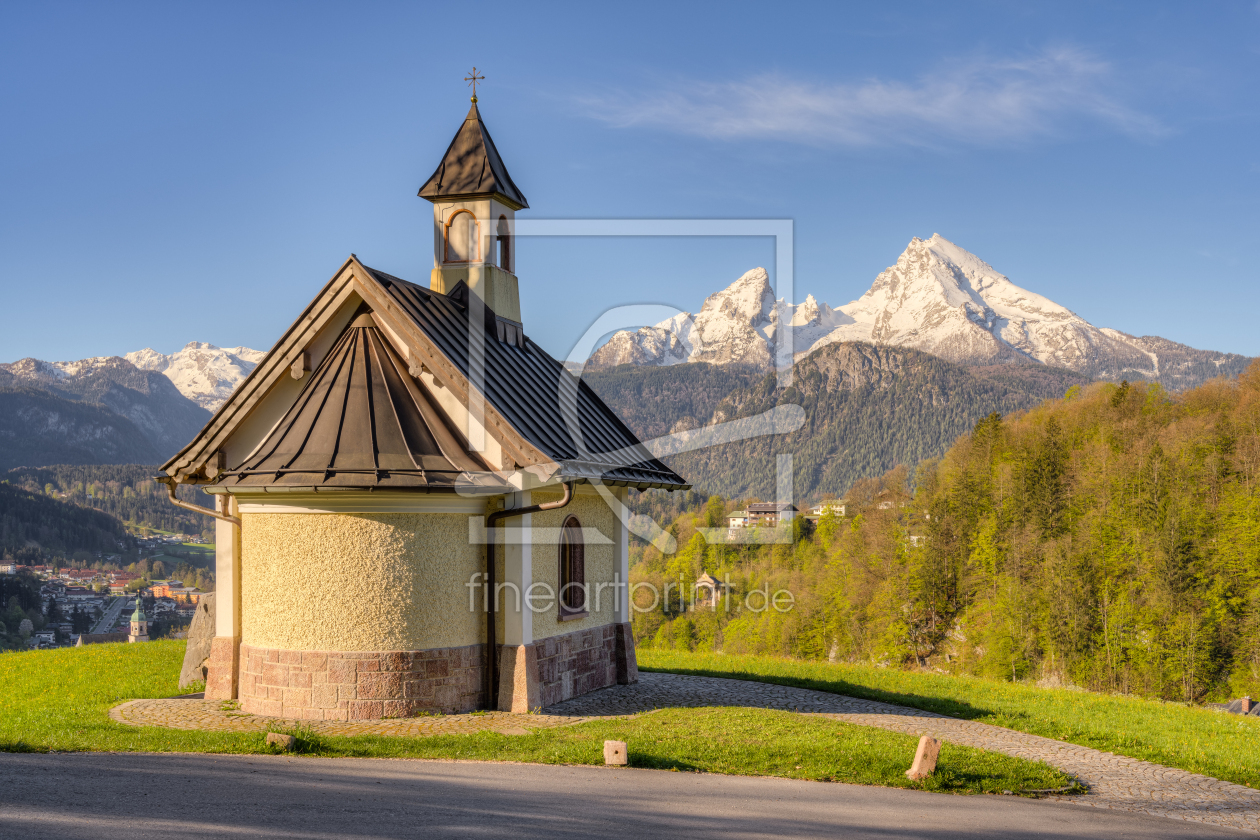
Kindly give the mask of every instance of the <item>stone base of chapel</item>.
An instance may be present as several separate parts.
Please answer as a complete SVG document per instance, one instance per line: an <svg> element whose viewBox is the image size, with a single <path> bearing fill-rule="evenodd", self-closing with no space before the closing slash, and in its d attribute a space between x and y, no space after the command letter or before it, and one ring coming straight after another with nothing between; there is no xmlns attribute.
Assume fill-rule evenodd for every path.
<svg viewBox="0 0 1260 840"><path fill-rule="evenodd" d="M211 641L210 653L206 663L206 683L203 697L208 700L236 700L238 687L239 657L240 642L238 638L227 636L215 636Z"/></svg>
<svg viewBox="0 0 1260 840"><path fill-rule="evenodd" d="M611 685L637 683L638 676L633 637L629 623L606 625L543 639L528 645L503 645L500 650L498 710L516 713L526 713Z"/></svg>
<svg viewBox="0 0 1260 840"><path fill-rule="evenodd" d="M354 652L277 650L240 645L239 701L244 712L265 716L309 720L361 720L412 716L421 712L460 713L478 709L482 701L483 645L416 651Z"/></svg>

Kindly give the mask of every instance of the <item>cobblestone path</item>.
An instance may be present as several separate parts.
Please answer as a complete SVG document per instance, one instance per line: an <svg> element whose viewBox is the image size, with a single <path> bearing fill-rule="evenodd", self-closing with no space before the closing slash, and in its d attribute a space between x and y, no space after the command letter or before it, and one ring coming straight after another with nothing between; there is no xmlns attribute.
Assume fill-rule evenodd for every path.
<svg viewBox="0 0 1260 840"><path fill-rule="evenodd" d="M507 734L526 734L529 730L574 724L590 720L592 716L544 715L524 715L496 712L346 722L330 721L303 721L272 718L249 714L225 706L223 701L171 698L134 700L113 707L108 714L117 722L137 726L152 726L225 732L266 732L301 726L318 734L339 736L376 735L415 737L495 731Z"/></svg>
<svg viewBox="0 0 1260 840"><path fill-rule="evenodd" d="M926 734L954 744L976 747L1028 759L1043 761L1083 781L1091 790L1087 796L1046 797L1096 807L1125 810L1260 832L1260 791L1205 776L986 724L946 717L926 711L806 689L739 680L641 672L639 684L611 687L551 706L544 712L567 715L625 715L664 707L737 706L767 708L815 714L838 720L916 735Z"/></svg>
<svg viewBox="0 0 1260 840"><path fill-rule="evenodd" d="M1090 787L1089 795L1047 798L1095 807L1116 809L1260 832L1260 791L1204 776L991 725L942 716L930 712L818 691L740 680L641 672L638 684L606 688L544 709L541 714L517 715L500 712L352 722L275 720L226 709L222 702L188 699L136 700L112 708L109 716L120 723L213 731L259 732L300 725L326 735L356 735L421 736L492 731L514 734L602 718L630 716L655 709L673 707L742 706L798 712L915 735L927 734L945 741L1045 762L1079 779Z"/></svg>

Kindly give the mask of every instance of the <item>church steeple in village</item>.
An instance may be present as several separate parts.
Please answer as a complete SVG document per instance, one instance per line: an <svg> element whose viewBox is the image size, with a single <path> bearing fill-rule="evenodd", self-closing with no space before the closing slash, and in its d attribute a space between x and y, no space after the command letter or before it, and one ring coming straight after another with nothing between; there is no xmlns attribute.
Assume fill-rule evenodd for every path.
<svg viewBox="0 0 1260 840"><path fill-rule="evenodd" d="M448 295L461 281L518 334L522 328L518 282L514 269L513 231L515 211L528 208L528 201L511 178L481 116L475 95L468 113L436 169L417 194L434 204L434 267L431 274L430 289Z"/></svg>
<svg viewBox="0 0 1260 840"><path fill-rule="evenodd" d="M149 641L148 629L148 622L142 606L141 598L137 595L134 611L130 618L130 630L128 638L128 642L145 642Z"/></svg>

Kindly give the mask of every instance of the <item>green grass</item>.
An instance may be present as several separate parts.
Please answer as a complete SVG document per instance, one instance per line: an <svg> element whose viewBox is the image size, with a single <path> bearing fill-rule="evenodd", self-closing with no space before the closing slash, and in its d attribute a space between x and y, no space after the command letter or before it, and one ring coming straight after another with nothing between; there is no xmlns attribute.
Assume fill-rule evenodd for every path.
<svg viewBox="0 0 1260 840"><path fill-rule="evenodd" d="M628 720L597 721L514 736L486 733L409 738L376 736L334 737L317 734L305 726L294 729L302 755L497 760L555 764L602 764L602 744L606 738L627 741L632 766L671 770L773 776L913 788L953 793L985 793L1053 788L1070 784L1065 775L1043 764L950 744L943 746L937 774L922 782L911 782L904 777L918 740L911 736L784 712L735 708L666 709ZM240 734L129 727L108 719L108 708L127 699L174 696L183 647L181 642L160 641L139 645L106 645L0 655L0 751L174 751L228 753L273 753L261 733Z"/></svg>
<svg viewBox="0 0 1260 840"><path fill-rule="evenodd" d="M1206 775L1254 787L1260 787L1260 718L1231 715L1185 705L1080 691L1048 689L984 679L854 665L760 657L640 649L637 662L645 670L746 679L815 689L899 704L1030 733Z"/></svg>

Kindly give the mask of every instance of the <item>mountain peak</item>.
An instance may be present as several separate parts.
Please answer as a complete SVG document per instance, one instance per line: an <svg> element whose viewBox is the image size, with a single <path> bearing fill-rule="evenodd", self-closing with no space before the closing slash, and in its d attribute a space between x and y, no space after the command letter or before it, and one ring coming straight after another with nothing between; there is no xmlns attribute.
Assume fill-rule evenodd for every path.
<svg viewBox="0 0 1260 840"><path fill-rule="evenodd" d="M126 359L140 369L159 372L168 378L182 394L210 411L216 410L264 356L264 352L242 347L224 349L209 343L192 341L175 353L166 355L149 348L126 354Z"/></svg>
<svg viewBox="0 0 1260 840"><path fill-rule="evenodd" d="M790 328L796 359L833 342L859 342L910 347L962 364L1038 362L1102 378L1151 378L1182 386L1240 367L1243 357L1196 350L1161 339L1138 339L1118 331L1098 328L1054 301L1016 285L982 259L936 232L927 239L913 237L893 265L881 272L861 297L835 310L810 294L800 306L774 298L765 269L753 268L723 290L708 297L697 317L686 313L655 326L617 334L590 359L596 367L628 363L666 366L691 361L751 363L770 368L777 331ZM1170 364L1180 372L1169 373Z"/></svg>
<svg viewBox="0 0 1260 840"><path fill-rule="evenodd" d="M761 321L769 319L774 309L774 295L769 283L768 274L764 268L758 267L745 273L725 289L710 296L705 300L699 318L706 315L715 316L720 312L754 327Z"/></svg>

